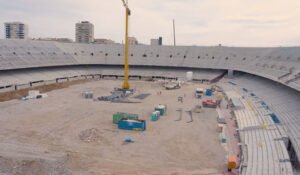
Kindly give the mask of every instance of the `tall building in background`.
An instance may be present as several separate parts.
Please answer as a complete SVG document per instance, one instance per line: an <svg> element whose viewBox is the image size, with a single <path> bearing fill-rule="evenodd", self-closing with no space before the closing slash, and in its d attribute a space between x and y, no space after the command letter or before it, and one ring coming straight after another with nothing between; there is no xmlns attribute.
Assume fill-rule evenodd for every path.
<svg viewBox="0 0 300 175"><path fill-rule="evenodd" d="M164 38L160 37L159 37L158 41L159 39L158 43L161 47L163 44L163 39Z"/></svg>
<svg viewBox="0 0 300 175"><path fill-rule="evenodd" d="M150 40L150 44L153 46L162 46L162 37L157 38L159 39L152 39Z"/></svg>
<svg viewBox="0 0 300 175"><path fill-rule="evenodd" d="M28 26L26 24L19 22L6 22L8 23L4 23L5 27L5 35L6 39L27 39L28 37Z"/></svg>
<svg viewBox="0 0 300 175"><path fill-rule="evenodd" d="M138 43L137 39L134 37L128 37L128 41L129 45L137 45Z"/></svg>
<svg viewBox="0 0 300 175"><path fill-rule="evenodd" d="M81 43L90 43L94 42L94 25L91 23L87 21L83 21L79 23L76 23L76 42Z"/></svg>

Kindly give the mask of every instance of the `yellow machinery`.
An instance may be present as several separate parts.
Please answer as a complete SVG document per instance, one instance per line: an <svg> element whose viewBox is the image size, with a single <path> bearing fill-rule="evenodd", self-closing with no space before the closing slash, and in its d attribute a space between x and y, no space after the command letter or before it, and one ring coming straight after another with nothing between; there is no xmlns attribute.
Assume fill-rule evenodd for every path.
<svg viewBox="0 0 300 175"><path fill-rule="evenodd" d="M123 3L125 8L126 8L126 22L125 27L126 25L125 34L125 40L124 57L124 81L122 87L123 90L126 90L130 88L129 81L129 73L128 56L129 51L128 34L128 29L129 17L131 13L131 12L128 6L128 0L127 1L126 3L125 0L122 0Z"/></svg>

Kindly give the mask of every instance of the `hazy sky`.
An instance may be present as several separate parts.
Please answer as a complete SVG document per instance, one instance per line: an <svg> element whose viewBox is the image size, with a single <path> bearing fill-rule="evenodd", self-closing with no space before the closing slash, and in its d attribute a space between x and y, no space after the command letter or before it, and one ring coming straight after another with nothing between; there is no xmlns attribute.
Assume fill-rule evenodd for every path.
<svg viewBox="0 0 300 175"><path fill-rule="evenodd" d="M130 35L134 36L142 43L149 44L151 38L156 38L162 35L164 44L172 44L172 19L176 19L177 39L178 45L216 45L220 43L224 45L233 46L287 46L296 45L300 46L300 0L129 0L129 4L132 11L132 15L130 19ZM118 42L122 42L124 35L124 10L121 0L0 0L0 20L1 24L0 33L0 37L4 38L4 22L13 21L20 21L29 25L29 36L37 38L40 37L66 37L74 39L75 31L75 23L86 19L95 25L95 38L108 38Z"/></svg>

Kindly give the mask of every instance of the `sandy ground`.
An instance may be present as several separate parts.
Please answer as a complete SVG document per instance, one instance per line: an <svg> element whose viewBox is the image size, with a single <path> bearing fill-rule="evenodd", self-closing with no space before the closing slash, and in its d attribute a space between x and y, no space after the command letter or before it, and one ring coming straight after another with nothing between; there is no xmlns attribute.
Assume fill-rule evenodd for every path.
<svg viewBox="0 0 300 175"><path fill-rule="evenodd" d="M113 88L121 85L122 81L108 80L100 80L72 86L68 88L48 92L49 97L44 99L23 101L16 100L0 103L0 174L44 174L121 175L150 174L157 175L170 174L174 175L219 174L225 170L225 152L220 144L216 127L217 123L216 118L217 114L214 109L206 109L200 114L193 113L194 122L187 123L190 119L187 113L183 112L183 117L181 121L175 121L179 116L177 109L181 107L185 111L190 110L201 101L195 98L193 93L196 87L205 87L206 85L189 83L177 90L166 91L156 82L132 81L131 86L137 89L137 93L149 93L153 94L138 104L125 104L102 102L84 99L81 94L86 91L93 91L95 96L109 95ZM140 118L147 121L147 131L141 132L119 130L116 125L112 123L112 115L116 112L126 112L139 114ZM168 115L155 122L150 122L150 115L157 104L168 104ZM93 134L94 138L89 141L81 139L82 133L89 131ZM127 137L131 137L135 142L124 145L123 140ZM177 102L178 96L185 96L183 103ZM162 91L162 95L157 95L158 91Z"/></svg>
<svg viewBox="0 0 300 175"><path fill-rule="evenodd" d="M62 83L58 83L46 85L34 87L24 89L8 92L0 93L0 102L2 102L9 101L14 99L18 99L24 96L26 96L28 95L28 91L33 90L38 90L42 93L48 92L54 90L60 89L67 88L72 85L79 84L90 81L91 80L73 80L75 81L71 81Z"/></svg>

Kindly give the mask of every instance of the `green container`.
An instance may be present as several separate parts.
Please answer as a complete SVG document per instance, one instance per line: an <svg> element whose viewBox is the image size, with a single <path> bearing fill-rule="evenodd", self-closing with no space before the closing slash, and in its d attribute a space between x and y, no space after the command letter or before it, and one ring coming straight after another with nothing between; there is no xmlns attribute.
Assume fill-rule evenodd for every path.
<svg viewBox="0 0 300 175"><path fill-rule="evenodd" d="M164 105L157 105L159 106L155 107L155 111L159 111L161 116L162 116L166 115L167 111L166 106Z"/></svg>
<svg viewBox="0 0 300 175"><path fill-rule="evenodd" d="M123 113L118 112L114 114L113 115L113 122L114 124L118 124L120 120L124 119L137 120L138 120L138 116L137 114L133 114Z"/></svg>
<svg viewBox="0 0 300 175"><path fill-rule="evenodd" d="M160 117L160 111L154 111L153 113L152 111L151 117L151 121L157 121Z"/></svg>

